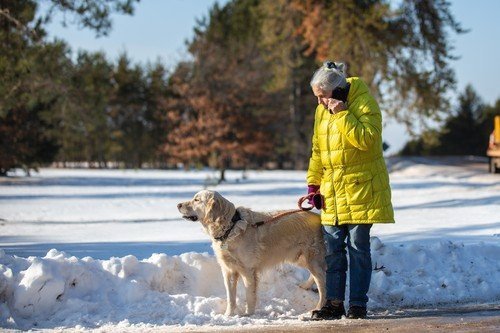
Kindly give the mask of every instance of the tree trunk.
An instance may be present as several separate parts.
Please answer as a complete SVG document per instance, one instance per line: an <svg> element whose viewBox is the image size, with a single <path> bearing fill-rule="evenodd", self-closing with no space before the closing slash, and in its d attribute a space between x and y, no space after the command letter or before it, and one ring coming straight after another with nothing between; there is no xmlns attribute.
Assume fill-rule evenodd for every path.
<svg viewBox="0 0 500 333"><path fill-rule="evenodd" d="M300 170L305 169L305 160L304 160L306 143L303 137L301 127L304 117L301 115L300 110L299 102L301 97L301 86L299 82L293 78L290 92L289 99L290 104L289 109L291 127L291 146L292 154L291 158L293 165L293 169ZM294 78L298 75L294 74Z"/></svg>
<svg viewBox="0 0 500 333"><path fill-rule="evenodd" d="M296 101L295 103L296 96L295 92L296 88L296 84L295 80L292 80L289 97L289 110L290 122L291 130L290 128L291 155L291 159L293 166L294 170L298 161L298 144L297 119L297 114Z"/></svg>
<svg viewBox="0 0 500 333"><path fill-rule="evenodd" d="M226 169L224 167L220 169L220 176L218 182L219 185L221 183L227 180L225 178L225 173Z"/></svg>

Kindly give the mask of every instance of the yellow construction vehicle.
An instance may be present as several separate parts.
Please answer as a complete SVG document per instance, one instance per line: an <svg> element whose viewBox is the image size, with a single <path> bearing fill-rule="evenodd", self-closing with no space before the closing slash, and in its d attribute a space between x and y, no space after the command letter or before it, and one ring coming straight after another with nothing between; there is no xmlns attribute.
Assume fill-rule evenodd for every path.
<svg viewBox="0 0 500 333"><path fill-rule="evenodd" d="M489 144L487 152L487 156L489 157L489 172L494 173L500 173L500 115L496 115L494 119L494 129L490 136Z"/></svg>

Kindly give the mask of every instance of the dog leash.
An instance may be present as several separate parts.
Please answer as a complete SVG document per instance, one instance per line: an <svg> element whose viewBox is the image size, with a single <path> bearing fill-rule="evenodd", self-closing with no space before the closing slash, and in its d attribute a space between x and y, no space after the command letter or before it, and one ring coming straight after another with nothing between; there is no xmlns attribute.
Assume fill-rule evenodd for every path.
<svg viewBox="0 0 500 333"><path fill-rule="evenodd" d="M310 199L314 199L314 196L320 196L322 195L318 192L314 193L311 193L305 196L301 197L298 201L298 205L299 209L287 211L281 213L274 216L270 219L265 221L260 221L253 224L252 223L252 227L256 228L265 224L273 222L285 216L304 211L309 211L315 207L315 205L313 205L309 207L303 207L302 205L306 200Z"/></svg>
<svg viewBox="0 0 500 333"><path fill-rule="evenodd" d="M298 202L298 205L301 210L308 211L314 208L316 208L319 210L325 207L324 198L318 190L317 192L313 192L300 198ZM302 205L304 201L309 200L309 202L313 202L312 203L310 207L303 207Z"/></svg>
<svg viewBox="0 0 500 333"><path fill-rule="evenodd" d="M283 212L274 216L270 219L265 221L260 221L253 224L251 226L256 228L268 223L270 223L279 219L285 216L300 212L305 211L302 209L296 209L298 210L294 210Z"/></svg>
<svg viewBox="0 0 500 333"><path fill-rule="evenodd" d="M257 228L265 224L273 222L280 219L285 216L304 211L309 211L314 207L318 208L316 204L318 202L314 199L317 199L319 195L321 204L323 204L323 198L319 192L309 194L300 198L298 202L299 209L286 211L281 213L274 216L270 219L265 221L260 221L250 225L255 228ZM241 217L238 211L236 210L234 215L231 220L232 224L229 229L224 232L224 234L218 237L213 238L221 243L221 249L227 249L226 241L237 222ZM312 199L315 204L310 207L302 207L303 202L308 199Z"/></svg>

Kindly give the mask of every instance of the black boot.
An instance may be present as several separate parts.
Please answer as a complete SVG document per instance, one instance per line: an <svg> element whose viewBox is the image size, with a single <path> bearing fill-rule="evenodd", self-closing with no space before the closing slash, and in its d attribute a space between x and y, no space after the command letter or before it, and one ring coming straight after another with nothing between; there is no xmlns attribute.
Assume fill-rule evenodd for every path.
<svg viewBox="0 0 500 333"><path fill-rule="evenodd" d="M312 311L311 319L316 320L330 320L341 319L342 316L345 315L345 311L344 307L343 302L339 301L334 301L328 300L324 306L320 310L316 310Z"/></svg>
<svg viewBox="0 0 500 333"><path fill-rule="evenodd" d="M360 306L350 306L348 311L347 318L352 319L366 319L367 315L367 311L366 307Z"/></svg>

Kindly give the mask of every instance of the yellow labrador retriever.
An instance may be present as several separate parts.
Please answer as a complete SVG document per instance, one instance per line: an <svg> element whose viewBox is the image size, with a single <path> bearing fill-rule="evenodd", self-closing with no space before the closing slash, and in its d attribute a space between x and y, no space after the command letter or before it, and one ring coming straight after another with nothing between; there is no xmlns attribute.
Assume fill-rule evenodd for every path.
<svg viewBox="0 0 500 333"><path fill-rule="evenodd" d="M238 280L241 276L246 288L246 314L251 315L255 312L258 276L261 271L284 262L289 262L308 269L311 274L309 278L301 287L309 289L315 281L319 292L319 300L316 309L320 309L325 302L325 285L326 275L325 252L319 214L308 212L299 212L287 215L267 223L276 213L267 213L255 212L249 209L241 207L237 208L230 202L215 191L204 190L195 194L192 200L178 204L178 209L185 219L193 221L200 221L206 231L212 237L212 246L222 270L227 296L227 302L226 315L234 315L236 310L236 289Z"/></svg>

